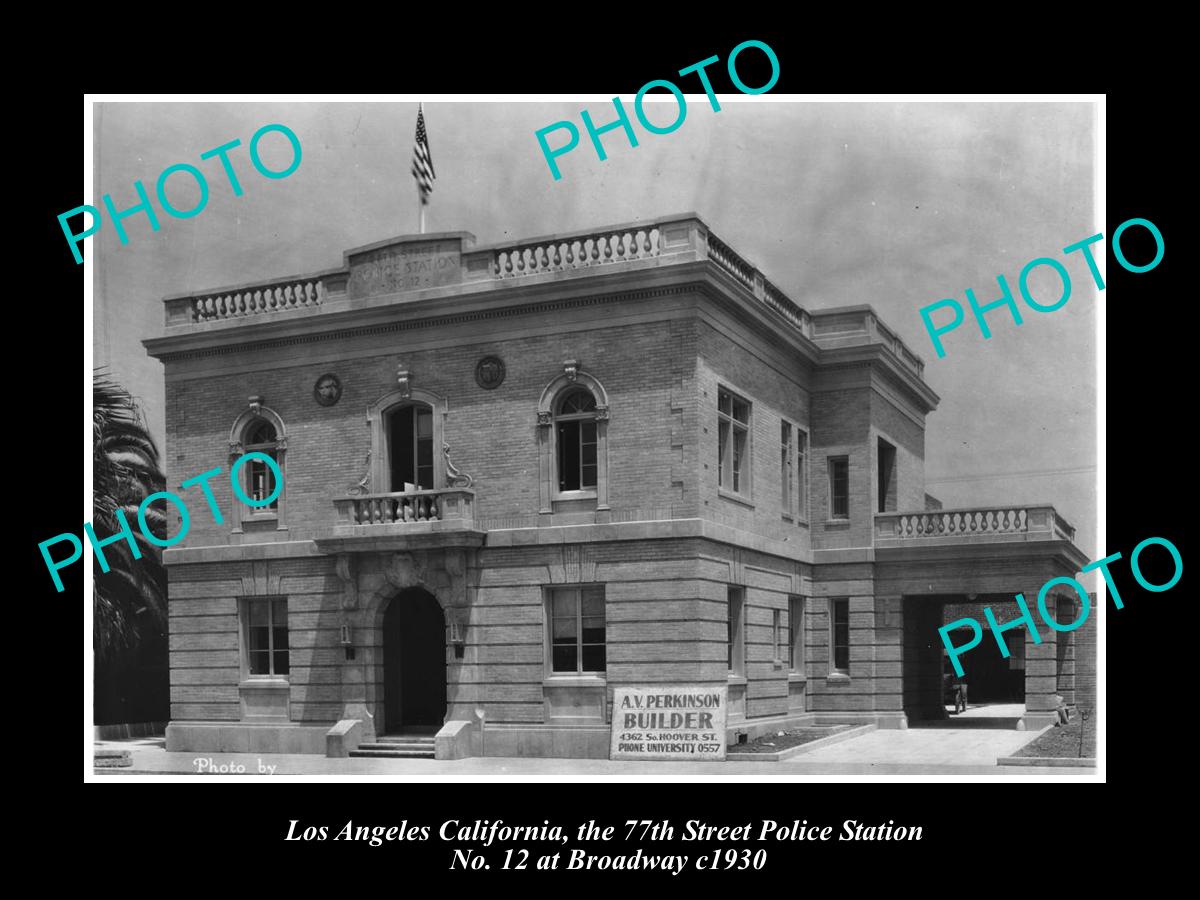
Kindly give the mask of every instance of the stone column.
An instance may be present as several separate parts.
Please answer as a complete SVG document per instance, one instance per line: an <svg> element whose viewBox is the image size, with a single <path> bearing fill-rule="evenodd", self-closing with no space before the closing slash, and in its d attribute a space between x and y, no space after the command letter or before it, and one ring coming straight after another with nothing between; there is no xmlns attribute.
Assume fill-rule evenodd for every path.
<svg viewBox="0 0 1200 900"><path fill-rule="evenodd" d="M1031 629L1025 628L1025 713L1018 725L1019 730L1036 730L1051 724L1057 719L1055 696L1058 692L1057 663L1057 633L1041 620L1037 607L1038 587L1021 591L1025 599L1031 618L1036 625L1041 642L1035 643ZM1020 614L1014 602L1013 607L1015 613Z"/></svg>
<svg viewBox="0 0 1200 900"><path fill-rule="evenodd" d="M1077 630L1056 633L1057 647L1057 671L1058 691L1066 704L1073 705L1077 702L1076 695L1075 663ZM1076 621L1081 610L1081 604L1077 599L1067 595L1058 595L1057 599L1056 612L1056 621L1061 625L1069 625Z"/></svg>

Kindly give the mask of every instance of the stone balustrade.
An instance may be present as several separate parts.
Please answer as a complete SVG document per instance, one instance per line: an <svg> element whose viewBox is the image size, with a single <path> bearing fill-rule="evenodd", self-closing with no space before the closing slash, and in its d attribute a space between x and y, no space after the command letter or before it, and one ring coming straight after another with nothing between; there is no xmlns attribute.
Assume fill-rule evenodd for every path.
<svg viewBox="0 0 1200 900"><path fill-rule="evenodd" d="M167 328L230 325L236 320L255 323L265 318L341 311L389 301L393 296L461 285L474 290L491 282L497 287L517 286L532 278L535 283L558 278L586 277L618 271L706 261L805 337L824 346L823 334L830 333L830 342L879 343L919 376L924 364L866 306L840 309L831 315L818 311L815 315L802 308L691 213L603 228L480 246L468 232L456 232L405 236L344 252L344 266L313 274L165 298Z"/></svg>
<svg viewBox="0 0 1200 900"><path fill-rule="evenodd" d="M606 231L521 244L515 247L492 250L491 271L494 278L502 279L603 266L660 256L660 231L654 226L640 228L635 226L610 232Z"/></svg>
<svg viewBox="0 0 1200 900"><path fill-rule="evenodd" d="M462 488L448 488L439 490L422 490L374 494L365 494L336 498L334 502L336 514L335 525L339 528L360 526L403 525L429 523L452 523L457 526L472 527L474 490Z"/></svg>
<svg viewBox="0 0 1200 900"><path fill-rule="evenodd" d="M875 519L876 543L943 538L969 538L1012 535L1031 540L1074 539L1075 529L1052 508L1048 506L1009 506L903 512L876 514Z"/></svg>
<svg viewBox="0 0 1200 900"><path fill-rule="evenodd" d="M329 290L323 274L293 277L262 284L252 284L166 298L166 325L205 323L222 320L254 317L291 310L319 308L326 300Z"/></svg>

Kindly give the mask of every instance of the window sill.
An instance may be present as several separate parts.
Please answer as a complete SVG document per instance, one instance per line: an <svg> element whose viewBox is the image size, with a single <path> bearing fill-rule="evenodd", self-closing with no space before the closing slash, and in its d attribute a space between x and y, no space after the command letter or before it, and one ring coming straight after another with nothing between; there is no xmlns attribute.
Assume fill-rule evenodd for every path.
<svg viewBox="0 0 1200 900"><path fill-rule="evenodd" d="M727 675L727 684L745 686L747 683L747 677L733 673Z"/></svg>
<svg viewBox="0 0 1200 900"><path fill-rule="evenodd" d="M831 672L826 677L826 684L849 684L851 681L849 674L844 672Z"/></svg>
<svg viewBox="0 0 1200 900"><path fill-rule="evenodd" d="M283 691L290 689L290 681L284 676L255 676L251 675L244 678L239 682L238 689L273 690Z"/></svg>
<svg viewBox="0 0 1200 900"><path fill-rule="evenodd" d="M806 683L808 679L805 674L798 672L789 672L788 677L789 683Z"/></svg>
<svg viewBox="0 0 1200 900"><path fill-rule="evenodd" d="M598 495L596 490L591 489L589 490L577 490L555 491L552 497L553 501L574 500L596 500Z"/></svg>
<svg viewBox="0 0 1200 900"><path fill-rule="evenodd" d="M571 674L563 673L546 675L543 683L545 687L604 687L607 683L605 675L597 674Z"/></svg>
<svg viewBox="0 0 1200 900"><path fill-rule="evenodd" d="M776 659L772 661L773 668L780 669L784 668L784 662L780 659Z"/></svg>
<svg viewBox="0 0 1200 900"><path fill-rule="evenodd" d="M825 526L849 526L851 521L849 518L830 518L825 521Z"/></svg>
<svg viewBox="0 0 1200 900"><path fill-rule="evenodd" d="M720 497L745 506L752 509L756 507L750 498L744 495L719 487L718 492Z"/></svg>

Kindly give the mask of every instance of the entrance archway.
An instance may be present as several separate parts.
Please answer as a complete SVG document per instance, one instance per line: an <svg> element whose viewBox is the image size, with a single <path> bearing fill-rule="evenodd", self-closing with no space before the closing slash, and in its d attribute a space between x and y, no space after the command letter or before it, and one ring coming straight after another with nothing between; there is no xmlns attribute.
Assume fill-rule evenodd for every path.
<svg viewBox="0 0 1200 900"><path fill-rule="evenodd" d="M902 673L905 711L911 727L935 727L1017 729L1026 709L1026 648L1024 630L1012 629L1002 634L1010 656L1001 657L982 609L990 605L1001 623L1016 619L1012 594L972 596L955 595L906 597L904 607ZM937 630L967 616L981 623L981 641L977 648L958 657L964 673L958 680ZM953 646L966 647L974 632L967 626L959 626L949 633ZM966 710L957 709L952 686L965 685Z"/></svg>
<svg viewBox="0 0 1200 900"><path fill-rule="evenodd" d="M425 589L414 587L403 590L390 600L383 617L384 683L384 723L380 734L397 734L435 731L443 725L446 711L446 680L445 617L437 600Z"/></svg>

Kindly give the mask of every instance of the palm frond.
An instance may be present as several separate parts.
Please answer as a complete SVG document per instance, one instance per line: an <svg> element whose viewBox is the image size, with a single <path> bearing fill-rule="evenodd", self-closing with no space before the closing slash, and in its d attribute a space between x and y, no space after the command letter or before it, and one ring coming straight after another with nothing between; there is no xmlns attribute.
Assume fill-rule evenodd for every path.
<svg viewBox="0 0 1200 900"><path fill-rule="evenodd" d="M162 490L166 480L160 468L158 447L149 433L136 402L126 390L99 371L93 377L93 528L100 539L116 534L121 525L116 512L121 511L131 531L140 558L136 558L127 540L117 540L102 549L109 571L102 571L98 559L94 559L93 644L100 661L136 646L142 636L166 627L166 574L161 562L161 552L138 528L137 508L148 495ZM147 527L161 539L169 522L161 501L149 505L144 512Z"/></svg>

